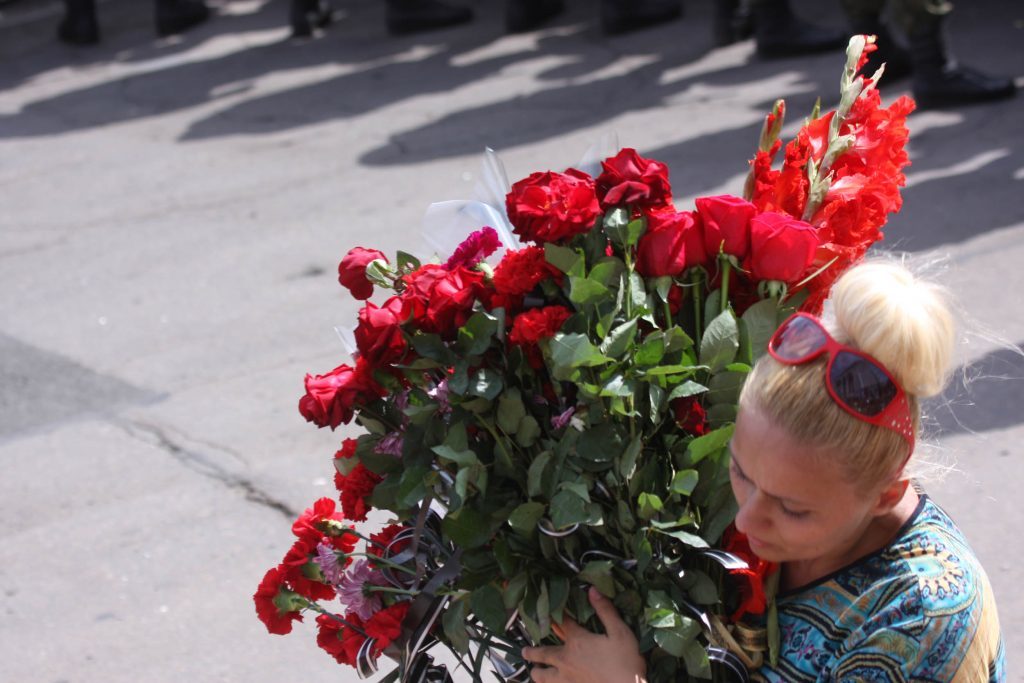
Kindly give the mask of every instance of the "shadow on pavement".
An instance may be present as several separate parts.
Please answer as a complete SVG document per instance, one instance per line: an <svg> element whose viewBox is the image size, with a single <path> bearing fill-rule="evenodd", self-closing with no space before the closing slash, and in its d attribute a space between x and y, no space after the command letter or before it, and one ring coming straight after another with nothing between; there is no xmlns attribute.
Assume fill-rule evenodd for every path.
<svg viewBox="0 0 1024 683"><path fill-rule="evenodd" d="M957 370L951 385L941 396L926 403L925 408L928 419L930 436L938 438L960 433L971 433L1005 429L1024 423L1024 413L1019 409L1024 403L1024 355L1019 351L1008 349L998 349ZM1024 346L1022 341L1018 346Z"/></svg>

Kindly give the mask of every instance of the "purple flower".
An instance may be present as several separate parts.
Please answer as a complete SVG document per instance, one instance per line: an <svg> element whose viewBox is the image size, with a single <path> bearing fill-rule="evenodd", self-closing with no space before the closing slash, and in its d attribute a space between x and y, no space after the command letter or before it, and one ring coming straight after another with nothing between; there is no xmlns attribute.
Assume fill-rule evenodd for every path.
<svg viewBox="0 0 1024 683"><path fill-rule="evenodd" d="M344 571L344 567L336 551L329 543L322 542L317 545L317 557L312 561L319 566L327 582L333 585L337 584L341 581Z"/></svg>
<svg viewBox="0 0 1024 683"><path fill-rule="evenodd" d="M348 610L353 611L364 621L368 620L382 608L380 598L375 594L366 590L366 586L383 585L383 578L380 573L372 568L365 559L354 561L349 570L341 579L337 587L339 601L347 606Z"/></svg>
<svg viewBox="0 0 1024 683"><path fill-rule="evenodd" d="M436 401L438 405L439 414L445 414L450 412L450 404L448 398L448 380L444 379L433 388L428 391L428 396Z"/></svg>
<svg viewBox="0 0 1024 683"><path fill-rule="evenodd" d="M395 431L388 434L380 440L374 449L377 453L390 455L401 458L404 441L403 432Z"/></svg>
<svg viewBox="0 0 1024 683"><path fill-rule="evenodd" d="M444 265L447 270L453 270L461 266L472 268L500 247L501 243L496 231L490 227L485 227L480 230L473 232L458 246L453 254Z"/></svg>
<svg viewBox="0 0 1024 683"><path fill-rule="evenodd" d="M575 412L575 407L570 407L562 413L551 418L552 427L557 430L566 427L570 422Z"/></svg>

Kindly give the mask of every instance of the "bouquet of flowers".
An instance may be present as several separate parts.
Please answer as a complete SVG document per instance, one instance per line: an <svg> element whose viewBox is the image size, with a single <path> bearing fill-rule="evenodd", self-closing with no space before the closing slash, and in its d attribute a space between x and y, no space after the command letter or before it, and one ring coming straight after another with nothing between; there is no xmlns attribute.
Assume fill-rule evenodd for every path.
<svg viewBox="0 0 1024 683"><path fill-rule="evenodd" d="M858 75L874 39L859 35L850 41L838 108L821 116L816 110L787 145L781 169L773 169L785 107L780 100L767 117L743 196L700 197L691 211L674 207L667 167L628 148L607 159L596 177L576 170L536 172L510 186L505 207L513 236L480 225L444 262L424 263L401 251L392 262L377 250L355 247L339 264L340 281L361 301L383 288L389 295L359 312L355 362L307 378L299 412L320 428L356 423L363 433L343 441L333 460L340 500L319 499L292 526L297 540L279 565L268 571L254 597L258 615L271 633L284 634L309 611L317 613L317 643L340 663L373 675L381 653L400 663L391 677L417 681L449 678L426 652L435 645L449 648L476 681L488 666L500 680L527 680L528 672L516 653L524 643L557 642L560 622L567 616L596 629L585 591L590 585L611 598L640 640L653 682L708 678L716 671L740 680L755 662L736 642L746 615L770 612L770 566L756 559L730 524L736 512L729 484L727 451L742 383L779 323L796 307L818 309L835 277L879 238L888 214L899 210L910 99L882 108L874 77ZM393 514L393 523L375 531L356 527L373 507ZM778 639L768 618L767 641Z"/></svg>

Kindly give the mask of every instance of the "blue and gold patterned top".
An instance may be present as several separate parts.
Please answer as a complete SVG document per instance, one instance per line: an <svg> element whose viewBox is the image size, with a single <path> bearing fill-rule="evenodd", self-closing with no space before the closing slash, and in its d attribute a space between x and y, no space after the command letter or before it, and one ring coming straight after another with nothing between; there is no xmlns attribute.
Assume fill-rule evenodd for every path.
<svg viewBox="0 0 1024 683"><path fill-rule="evenodd" d="M1004 655L995 602L987 576L957 526L939 506L923 495L917 509L890 545L808 586L778 596L777 603L782 644L777 667L764 666L751 677L756 681L794 683L836 681L843 683L916 681L969 683L1002 682L1006 680Z"/></svg>

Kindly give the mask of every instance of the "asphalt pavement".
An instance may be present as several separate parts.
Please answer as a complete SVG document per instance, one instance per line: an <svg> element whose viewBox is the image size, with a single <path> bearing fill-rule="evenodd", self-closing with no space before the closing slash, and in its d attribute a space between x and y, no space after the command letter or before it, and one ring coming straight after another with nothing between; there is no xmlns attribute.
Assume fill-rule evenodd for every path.
<svg viewBox="0 0 1024 683"><path fill-rule="evenodd" d="M211 21L176 39L155 39L149 1L100 1L103 44L73 49L53 39L61 5L55 0L18 0L0 6L0 682L355 681L316 647L312 623L285 638L265 634L250 598L262 574L288 549L291 517L332 489L330 460L342 435L306 425L296 410L304 373L328 371L346 357L333 327L353 324L357 307L336 284L336 264L349 247L416 248L424 210L431 202L472 196L484 147L497 149L513 181L533 171L574 165L604 135L669 164L678 207L696 196L740 191L763 115L777 96L787 99L791 134L820 94L825 107L835 105L842 54L762 62L749 41L712 50L709 0L688 0L684 20L611 39L600 34L594 0L569 0L567 13L542 30L507 37L500 2L476 2L477 20L452 30L399 38L386 35L380 0L336 0L337 22L313 40L290 40L285 0L221 0ZM932 436L924 455L950 472L927 488L965 529L995 586L1013 681L1024 681L1024 618L1021 494L1024 475L1024 362L1011 346L1024 343L1024 97L991 105L914 113L904 210L888 224L884 246L931 268L959 296L967 322L955 386L929 409ZM950 40L961 62L1019 78L1024 74L1024 10L1019 3L975 0L956 7ZM841 27L839 3L799 0L802 15ZM906 81L885 88L887 99L906 93Z"/></svg>

